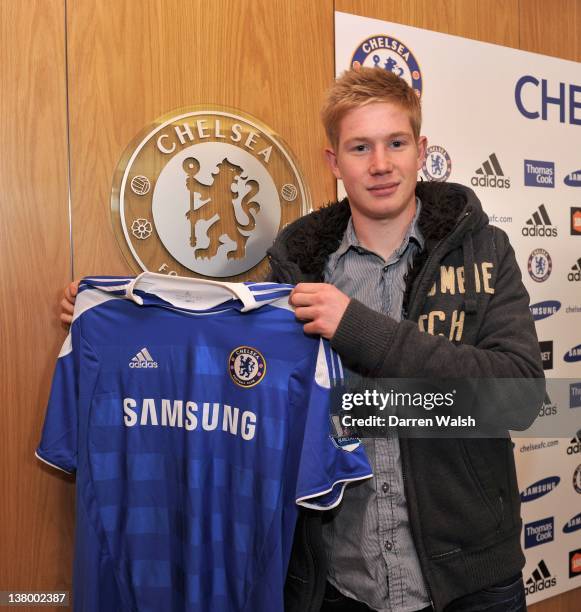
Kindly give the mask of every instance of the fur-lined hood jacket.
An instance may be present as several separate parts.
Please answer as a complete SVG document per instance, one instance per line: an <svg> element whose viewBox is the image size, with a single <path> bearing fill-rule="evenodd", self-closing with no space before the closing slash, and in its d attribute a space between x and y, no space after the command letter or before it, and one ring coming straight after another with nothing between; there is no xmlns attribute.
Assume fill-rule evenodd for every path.
<svg viewBox="0 0 581 612"><path fill-rule="evenodd" d="M454 183L419 182L415 191L422 204L417 224L424 238L424 249L416 255L406 278L403 319L399 322L352 299L331 342L346 366L367 377L474 379L489 378L544 379L537 336L529 308L529 298L507 234L490 224L473 190ZM525 562L520 545L520 501L510 438L492 439L400 439L406 498L414 541L435 609L442 610L451 600L510 578L521 570ZM347 198L302 217L282 230L270 251L271 280L284 283L324 282L325 263L340 244L351 214ZM297 526L285 593L286 611L318 611L323 596L326 576L326 557L322 547L320 514L302 512ZM526 429L536 417L545 393L540 389L515 409L494 405L487 407L492 418L508 430Z"/></svg>

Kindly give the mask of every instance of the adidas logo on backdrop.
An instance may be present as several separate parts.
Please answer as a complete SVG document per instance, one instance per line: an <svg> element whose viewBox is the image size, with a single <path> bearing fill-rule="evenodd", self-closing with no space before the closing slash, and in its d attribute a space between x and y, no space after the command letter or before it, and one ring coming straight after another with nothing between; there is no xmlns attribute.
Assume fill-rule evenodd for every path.
<svg viewBox="0 0 581 612"><path fill-rule="evenodd" d="M571 268L571 270L567 277L569 282L581 281L581 258L579 258Z"/></svg>
<svg viewBox="0 0 581 612"><path fill-rule="evenodd" d="M483 162L482 166L475 171L475 176L472 177L471 182L472 186L491 187L506 189L510 188L510 178L506 178L495 153L492 153L487 160Z"/></svg>
<svg viewBox="0 0 581 612"><path fill-rule="evenodd" d="M551 416L557 414L557 406L551 400L548 394L549 393L545 393L545 397L542 405L539 411L538 416L539 417Z"/></svg>
<svg viewBox="0 0 581 612"><path fill-rule="evenodd" d="M525 582L525 589L526 595L530 595L540 591L554 587L557 581L556 577L552 576L543 559L538 564L537 568L533 571L530 578Z"/></svg>
<svg viewBox="0 0 581 612"><path fill-rule="evenodd" d="M530 237L557 237L558 231L556 227L553 227L547 211L545 205L541 204L538 208L526 222L526 226L522 228L522 235Z"/></svg>
<svg viewBox="0 0 581 612"><path fill-rule="evenodd" d="M158 368L158 363L154 360L146 347L143 347L131 360L129 363L129 368Z"/></svg>
<svg viewBox="0 0 581 612"><path fill-rule="evenodd" d="M568 455L579 454L581 453L581 429L576 435L576 436L571 439L570 444L566 451Z"/></svg>

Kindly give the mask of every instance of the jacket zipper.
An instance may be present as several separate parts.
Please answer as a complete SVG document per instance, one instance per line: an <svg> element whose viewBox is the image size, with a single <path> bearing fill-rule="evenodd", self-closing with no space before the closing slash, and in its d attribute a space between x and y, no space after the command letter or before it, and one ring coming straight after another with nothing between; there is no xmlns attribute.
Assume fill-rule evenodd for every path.
<svg viewBox="0 0 581 612"><path fill-rule="evenodd" d="M438 250L443 243L451 238L451 237L467 219L471 214L471 210L468 210L457 220L451 232L446 236L439 240L427 259L422 271L416 280L413 292L410 296L409 303L410 305L414 303L414 299L418 293L419 287L428 269Z"/></svg>
<svg viewBox="0 0 581 612"><path fill-rule="evenodd" d="M470 215L472 211L466 211L456 222L451 232L445 237L439 240L432 252L428 257L423 270L417 279L414 292L410 295L409 304L413 304L421 283L431 262L435 257L435 255L442 244L453 235L456 231L465 221ZM428 579L427 562L423 557L426 553L422 545L422 556L418 555L418 559L422 568L424 573L424 577L431 607L436 611L436 607L433 600L433 594L431 586ZM406 483L407 479L405 465L405 452L402 456L401 468L402 470L402 478L404 485L404 491L406 491ZM417 543L418 539L410 521L410 531L415 542L416 550L418 549ZM403 317L408 319L408 312L404 310Z"/></svg>

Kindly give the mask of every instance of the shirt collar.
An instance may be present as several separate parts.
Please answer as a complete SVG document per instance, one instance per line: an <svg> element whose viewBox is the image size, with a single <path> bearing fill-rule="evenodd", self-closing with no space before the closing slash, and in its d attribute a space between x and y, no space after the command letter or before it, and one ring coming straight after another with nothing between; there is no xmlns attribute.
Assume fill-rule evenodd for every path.
<svg viewBox="0 0 581 612"><path fill-rule="evenodd" d="M399 255L405 251L410 241L414 241L422 250L424 246L424 239L418 225L418 221L422 205L420 199L416 196L416 212L405 234L401 244L397 249L395 254ZM338 248L332 256L333 259L336 263L350 248L360 253L363 248L356 235L351 216L350 218L341 242Z"/></svg>

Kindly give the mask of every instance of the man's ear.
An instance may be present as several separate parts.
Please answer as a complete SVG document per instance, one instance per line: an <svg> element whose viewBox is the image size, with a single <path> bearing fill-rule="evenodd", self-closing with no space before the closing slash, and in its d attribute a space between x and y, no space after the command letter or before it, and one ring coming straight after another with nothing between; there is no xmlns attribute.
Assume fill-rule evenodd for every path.
<svg viewBox="0 0 581 612"><path fill-rule="evenodd" d="M338 167L336 153L330 148L326 148L325 153L326 159L329 166L334 175L338 179L342 178Z"/></svg>
<svg viewBox="0 0 581 612"><path fill-rule="evenodd" d="M425 136L420 136L418 140L417 146L418 150L418 160L417 169L420 170L424 163L426 157L426 153L428 144L427 137Z"/></svg>

